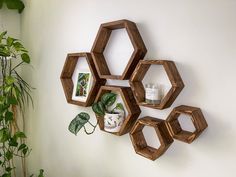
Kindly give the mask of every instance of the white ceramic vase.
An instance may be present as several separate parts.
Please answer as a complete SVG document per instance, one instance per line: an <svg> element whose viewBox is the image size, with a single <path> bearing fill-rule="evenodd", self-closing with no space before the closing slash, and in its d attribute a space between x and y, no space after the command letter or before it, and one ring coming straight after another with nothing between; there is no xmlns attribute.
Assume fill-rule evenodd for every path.
<svg viewBox="0 0 236 177"><path fill-rule="evenodd" d="M124 113L122 112L113 114L109 113L105 113L104 120L104 130L108 132L119 132L124 121Z"/></svg>

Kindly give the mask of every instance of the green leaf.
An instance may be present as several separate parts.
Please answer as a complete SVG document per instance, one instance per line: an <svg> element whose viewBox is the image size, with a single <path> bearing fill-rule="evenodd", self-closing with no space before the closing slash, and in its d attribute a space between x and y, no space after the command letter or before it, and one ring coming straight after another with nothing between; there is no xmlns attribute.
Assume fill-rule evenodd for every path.
<svg viewBox="0 0 236 177"><path fill-rule="evenodd" d="M14 168L9 167L8 166L5 170L8 172L9 172Z"/></svg>
<svg viewBox="0 0 236 177"><path fill-rule="evenodd" d="M0 0L0 9L2 9L3 4L4 0ZM1 41L1 40L0 39L0 41Z"/></svg>
<svg viewBox="0 0 236 177"><path fill-rule="evenodd" d="M116 107L114 109L125 111L122 103L117 103Z"/></svg>
<svg viewBox="0 0 236 177"><path fill-rule="evenodd" d="M112 105L116 100L116 98L117 94L113 93L105 93L101 98L101 102L107 107Z"/></svg>
<svg viewBox="0 0 236 177"><path fill-rule="evenodd" d="M14 42L13 45L16 51L27 51L23 48L25 47L19 42Z"/></svg>
<svg viewBox="0 0 236 177"><path fill-rule="evenodd" d="M44 170L42 169L40 169L40 173L38 177L44 177Z"/></svg>
<svg viewBox="0 0 236 177"><path fill-rule="evenodd" d="M14 39L10 37L7 37L7 44L9 47L12 46Z"/></svg>
<svg viewBox="0 0 236 177"><path fill-rule="evenodd" d="M26 63L30 63L30 58L28 54L26 53L22 53L24 54L21 54L22 61L24 61Z"/></svg>
<svg viewBox="0 0 236 177"><path fill-rule="evenodd" d="M0 36L0 42L1 42L3 38L7 33L7 31L5 31L1 33ZM1 1L5 1L4 0L0 0L0 2L1 4Z"/></svg>
<svg viewBox="0 0 236 177"><path fill-rule="evenodd" d="M8 104L15 105L19 104L18 103L16 98L12 96L8 97L8 98L7 102L8 100Z"/></svg>
<svg viewBox="0 0 236 177"><path fill-rule="evenodd" d="M17 147L18 145L18 143L15 138L11 138L9 142L9 146Z"/></svg>
<svg viewBox="0 0 236 177"><path fill-rule="evenodd" d="M28 151L28 146L26 149L25 147L22 151L24 155L26 155Z"/></svg>
<svg viewBox="0 0 236 177"><path fill-rule="evenodd" d="M15 78L11 76L7 76L6 79L6 83L9 85L13 84L15 82Z"/></svg>
<svg viewBox="0 0 236 177"><path fill-rule="evenodd" d="M5 113L5 119L8 123L8 121L12 121L13 119L13 113L8 111Z"/></svg>
<svg viewBox="0 0 236 177"><path fill-rule="evenodd" d="M90 117L87 113L83 112L82 112L76 116L70 123L69 127L68 128L69 131L74 134L77 135L77 134L84 125L89 121Z"/></svg>
<svg viewBox="0 0 236 177"><path fill-rule="evenodd" d="M24 132L16 132L14 136L17 138L27 138Z"/></svg>
<svg viewBox="0 0 236 177"><path fill-rule="evenodd" d="M1 176L3 177L11 177L11 174L10 173L6 173Z"/></svg>
<svg viewBox="0 0 236 177"><path fill-rule="evenodd" d="M27 147L26 144L21 144L18 149L18 151L19 151L26 148Z"/></svg>
<svg viewBox="0 0 236 177"><path fill-rule="evenodd" d="M96 114L100 116L104 116L105 115L105 111L104 104L103 103L99 101L98 103L94 103L92 106L92 108L95 113Z"/></svg>
<svg viewBox="0 0 236 177"><path fill-rule="evenodd" d="M5 155L5 157L8 159L6 160L11 160L13 157L13 153L11 151L7 151Z"/></svg>
<svg viewBox="0 0 236 177"><path fill-rule="evenodd" d="M25 6L24 7L24 3L20 0L5 0L6 4L8 9L17 9L20 14L23 10Z"/></svg>
<svg viewBox="0 0 236 177"><path fill-rule="evenodd" d="M0 56L4 56L5 57L10 56L10 52L5 46L4 48L0 48Z"/></svg>
<svg viewBox="0 0 236 177"><path fill-rule="evenodd" d="M6 142L9 138L10 134L9 136L9 132L8 129L4 128L0 130L0 143L2 143Z"/></svg>

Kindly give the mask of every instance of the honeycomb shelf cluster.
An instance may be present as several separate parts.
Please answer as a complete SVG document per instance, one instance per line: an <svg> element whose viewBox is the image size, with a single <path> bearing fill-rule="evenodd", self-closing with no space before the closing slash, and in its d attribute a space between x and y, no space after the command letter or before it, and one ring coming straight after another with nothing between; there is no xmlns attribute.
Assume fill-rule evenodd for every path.
<svg viewBox="0 0 236 177"><path fill-rule="evenodd" d="M138 119L141 112L139 106L143 106L155 109L164 109L170 107L184 87L184 84L174 62L167 60L143 60L147 50L141 36L135 23L128 20L120 20L102 24L100 25L96 38L92 47L91 52L81 53L72 53L68 54L60 77L67 102L75 105L87 107L98 101L103 94L109 92L118 92L121 96L127 111L127 115L120 131L112 134L120 136L129 133L135 152L140 155L152 160L155 160L163 154L169 147L175 139L188 143L192 143L207 127L207 123L202 113L200 108L182 105L173 109L166 120L150 117L145 117ZM108 43L109 38L113 30L117 30L118 29L125 29L133 46L133 51L131 57L127 59L128 63L126 67L121 75L112 75L106 61L110 58L105 58L103 53ZM149 69L151 65L162 65L165 71L171 84L171 88L163 98L160 104L154 105L145 103L145 91L142 81ZM85 102L72 100L72 97L74 84L72 78L74 72L78 61L81 58L85 58L88 64L93 80L93 82L87 98ZM161 142L159 148L149 147L146 141L142 130L146 126L154 127L158 140ZM185 114L191 117L192 122L195 128L193 132L187 131L182 128L178 119L181 114ZM129 80L130 87L105 85L107 79L120 80ZM104 118L96 116L101 130L104 131Z"/></svg>

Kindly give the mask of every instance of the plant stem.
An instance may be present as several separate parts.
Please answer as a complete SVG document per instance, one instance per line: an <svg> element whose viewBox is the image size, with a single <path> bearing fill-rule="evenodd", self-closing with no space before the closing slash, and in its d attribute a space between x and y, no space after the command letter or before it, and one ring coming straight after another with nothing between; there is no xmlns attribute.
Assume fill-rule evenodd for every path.
<svg viewBox="0 0 236 177"><path fill-rule="evenodd" d="M93 134L98 124L98 120L96 124L97 125L94 125L90 122L88 121L88 122L93 128L94 129L90 132L87 131L85 126L83 126L83 128L86 134L89 135Z"/></svg>

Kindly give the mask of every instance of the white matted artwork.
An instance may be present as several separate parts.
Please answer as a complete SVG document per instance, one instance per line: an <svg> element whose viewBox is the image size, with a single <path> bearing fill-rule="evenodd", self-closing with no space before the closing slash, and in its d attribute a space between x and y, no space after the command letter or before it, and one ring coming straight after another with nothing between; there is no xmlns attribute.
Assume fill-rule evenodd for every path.
<svg viewBox="0 0 236 177"><path fill-rule="evenodd" d="M72 99L76 101L80 101L85 102L88 96L91 84L91 72L85 72L80 70L76 70L75 73L77 80L76 78L76 82L74 82L74 85Z"/></svg>
<svg viewBox="0 0 236 177"><path fill-rule="evenodd" d="M84 57L79 57L79 58L76 65L74 72L72 76L72 80L74 84L74 87L72 95L72 100L84 102L87 100L87 97L90 91L91 87L93 83L93 77L88 64L87 61L88 60ZM87 89L88 89L87 91L87 95L83 97L80 97L76 96L75 92L75 88L77 84L78 79L78 75L79 71L81 73L90 73L89 83Z"/></svg>

